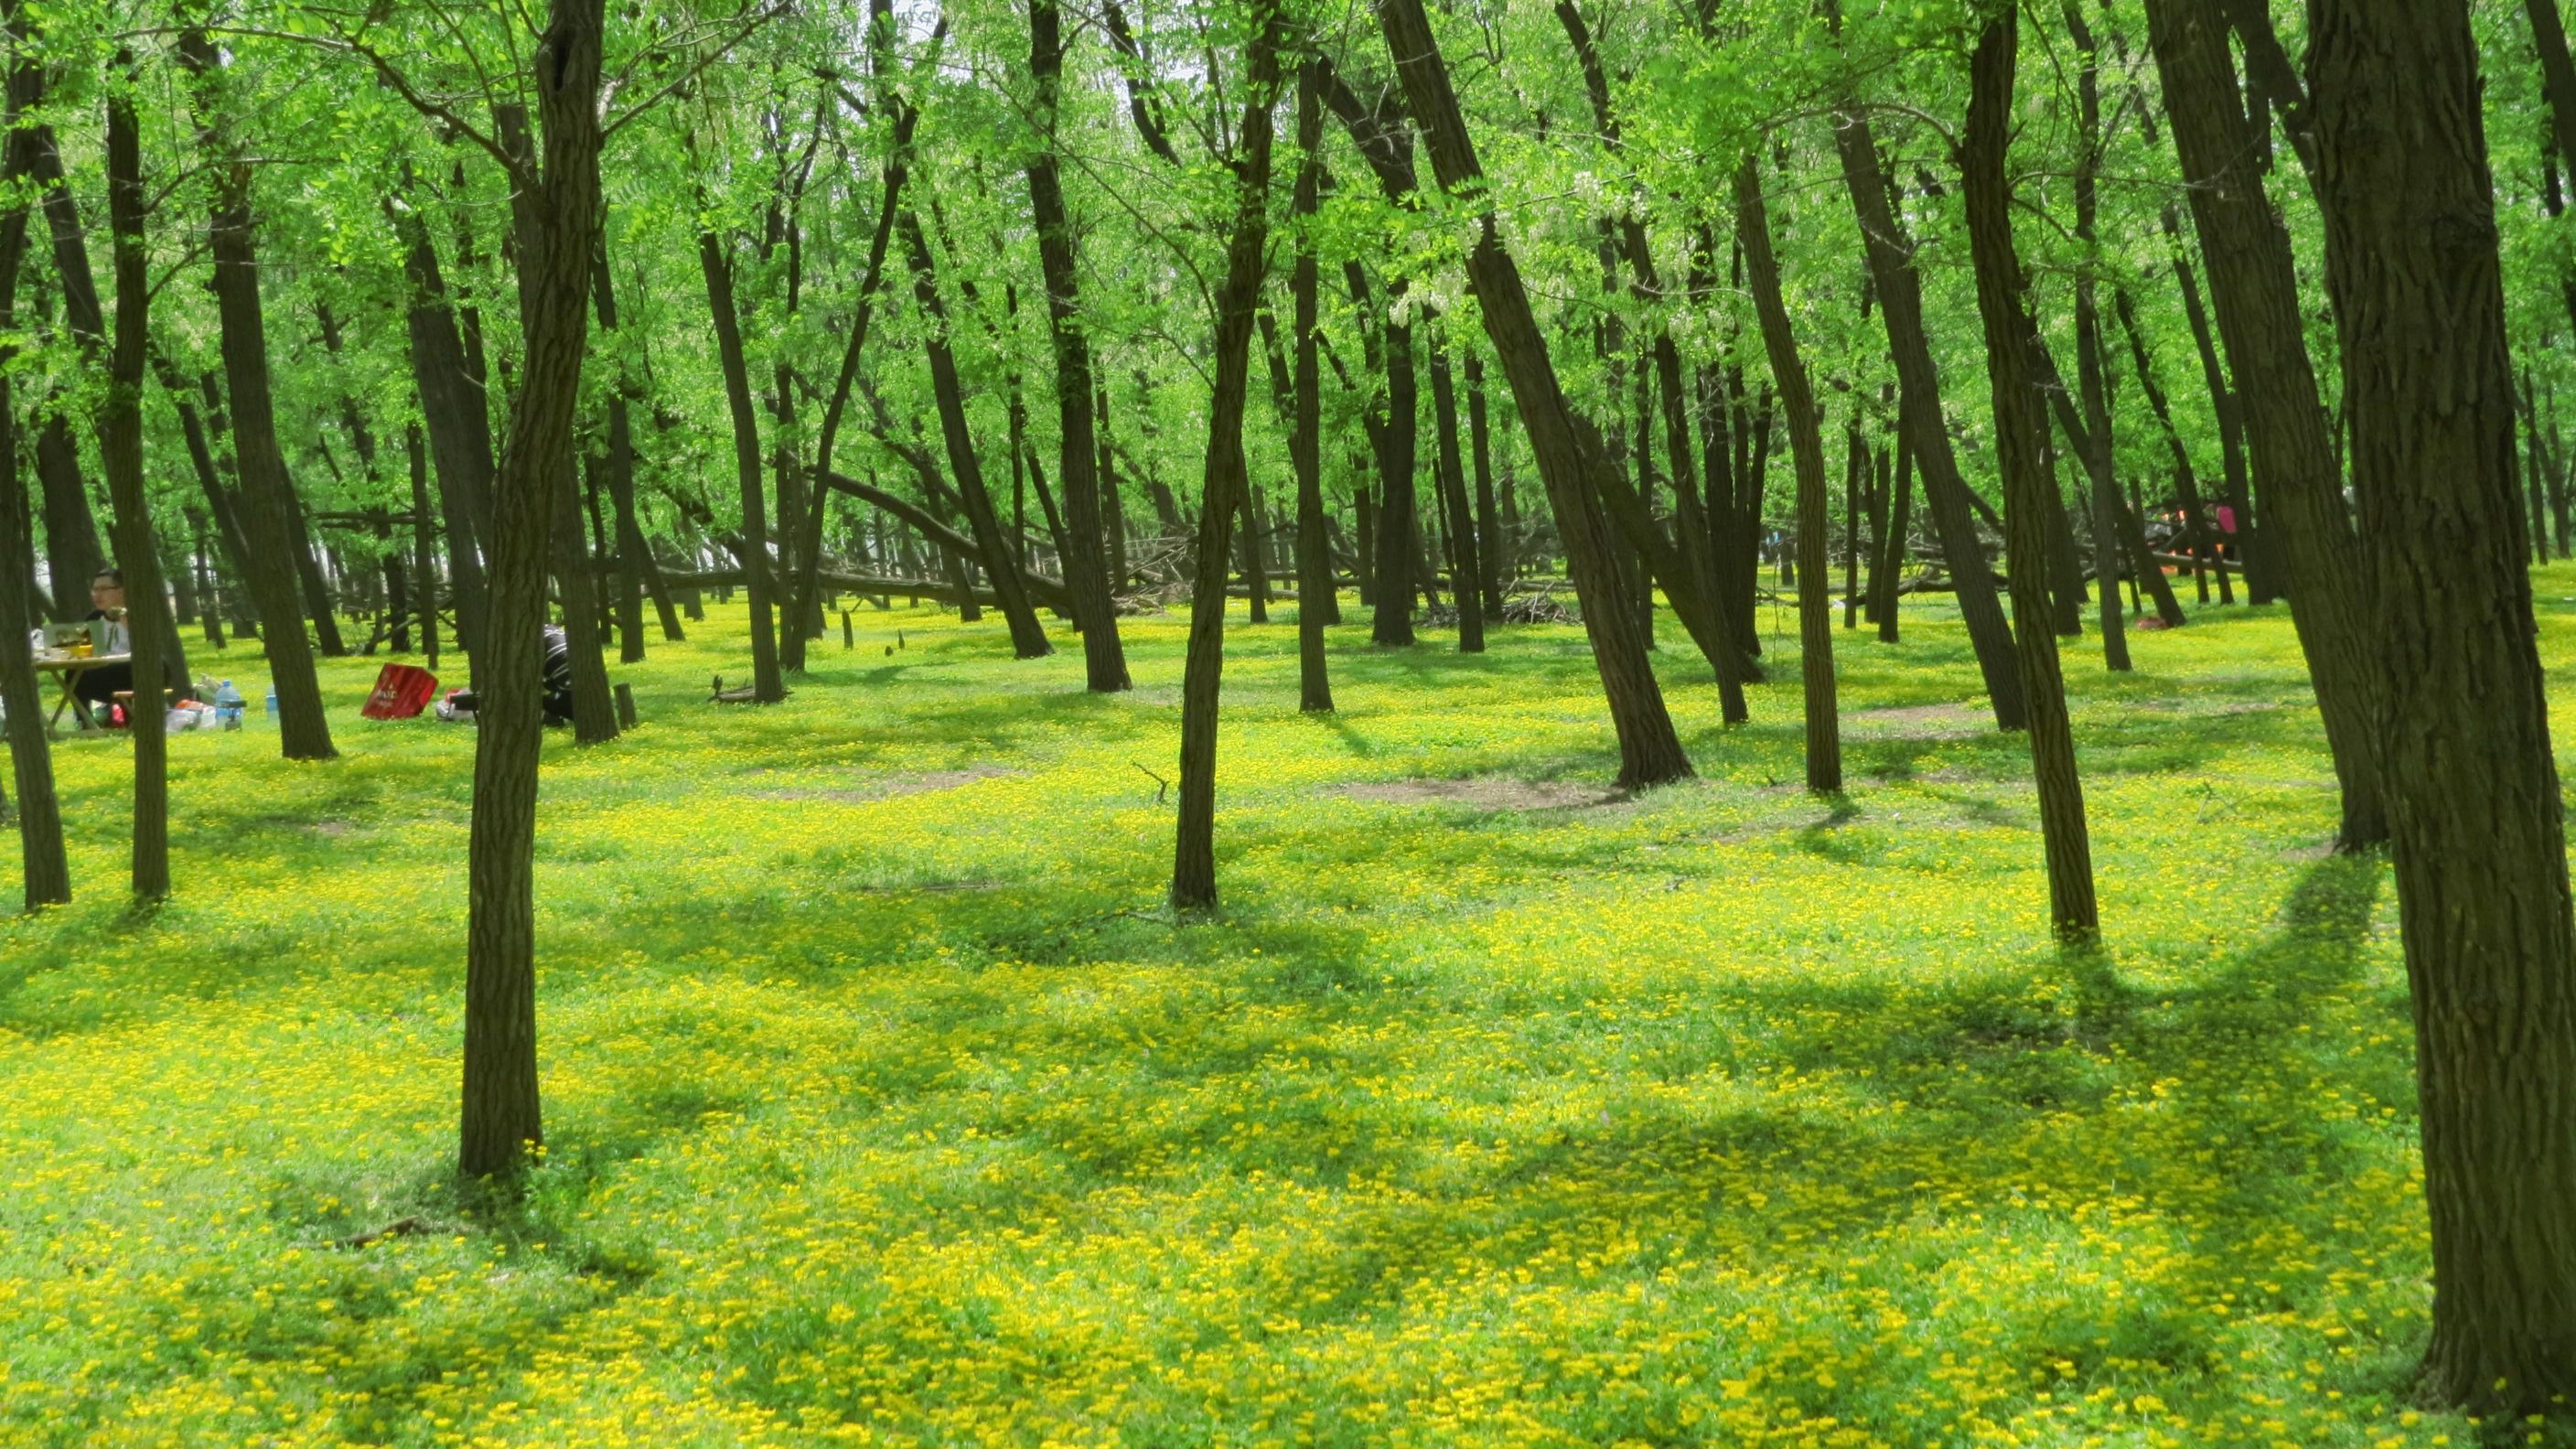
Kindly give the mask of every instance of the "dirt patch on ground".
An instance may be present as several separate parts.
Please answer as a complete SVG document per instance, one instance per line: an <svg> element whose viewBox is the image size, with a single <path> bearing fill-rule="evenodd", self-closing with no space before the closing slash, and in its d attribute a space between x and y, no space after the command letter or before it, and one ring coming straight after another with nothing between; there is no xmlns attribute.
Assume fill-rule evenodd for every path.
<svg viewBox="0 0 2576 1449"><path fill-rule="evenodd" d="M869 803L886 799L953 789L986 779L1002 777L1019 773L998 767L975 767L967 769L881 777L845 787L792 787L754 792L757 798L851 804Z"/></svg>
<svg viewBox="0 0 2576 1449"><path fill-rule="evenodd" d="M1876 708L1849 712L1842 716L1842 725L1859 733L1914 738L1968 738L1992 728L1993 721L1990 710L1961 704L1929 704L1913 706Z"/></svg>
<svg viewBox="0 0 2576 1449"><path fill-rule="evenodd" d="M1348 798L1385 803L1451 803L1482 810L1530 810L1591 808L1627 799L1626 793L1609 787L1562 782L1538 782L1499 777L1477 777L1462 779L1418 779L1359 783L1342 787L1336 792Z"/></svg>

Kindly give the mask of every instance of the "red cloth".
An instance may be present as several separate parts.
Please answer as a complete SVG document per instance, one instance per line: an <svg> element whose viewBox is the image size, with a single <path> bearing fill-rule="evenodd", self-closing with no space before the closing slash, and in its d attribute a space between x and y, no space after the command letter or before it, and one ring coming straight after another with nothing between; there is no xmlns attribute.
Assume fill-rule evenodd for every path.
<svg viewBox="0 0 2576 1449"><path fill-rule="evenodd" d="M2237 530L2236 516L2232 506L2221 504L2215 510L2220 530L2223 534L2233 536Z"/></svg>
<svg viewBox="0 0 2576 1449"><path fill-rule="evenodd" d="M435 694L438 680L427 671L410 665L388 664L383 669L361 713L364 718L383 720L412 718L419 715Z"/></svg>

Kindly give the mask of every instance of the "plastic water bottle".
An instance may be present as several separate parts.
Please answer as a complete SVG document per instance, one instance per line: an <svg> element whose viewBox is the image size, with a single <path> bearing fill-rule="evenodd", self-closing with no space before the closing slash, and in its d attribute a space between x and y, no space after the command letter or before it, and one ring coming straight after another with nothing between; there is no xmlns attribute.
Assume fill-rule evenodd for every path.
<svg viewBox="0 0 2576 1449"><path fill-rule="evenodd" d="M246 701L228 678L220 682L213 699L221 728L228 730L236 730L240 728Z"/></svg>
<svg viewBox="0 0 2576 1449"><path fill-rule="evenodd" d="M265 706L266 716L273 721L278 713L278 698L273 683L266 693Z"/></svg>

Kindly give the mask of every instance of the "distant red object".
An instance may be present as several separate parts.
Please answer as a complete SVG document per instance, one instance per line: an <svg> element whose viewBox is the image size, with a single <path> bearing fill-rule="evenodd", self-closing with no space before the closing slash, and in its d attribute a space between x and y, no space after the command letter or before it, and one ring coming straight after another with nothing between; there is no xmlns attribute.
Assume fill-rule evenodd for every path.
<svg viewBox="0 0 2576 1449"><path fill-rule="evenodd" d="M2224 534L2233 536L2237 531L2237 524L2235 512L2232 506L2221 504L2216 507L2215 512L2220 530Z"/></svg>
<svg viewBox="0 0 2576 1449"><path fill-rule="evenodd" d="M426 670L402 664L388 664L383 669L361 713L364 718L383 720L412 718L418 716L434 696L437 688L437 679Z"/></svg>

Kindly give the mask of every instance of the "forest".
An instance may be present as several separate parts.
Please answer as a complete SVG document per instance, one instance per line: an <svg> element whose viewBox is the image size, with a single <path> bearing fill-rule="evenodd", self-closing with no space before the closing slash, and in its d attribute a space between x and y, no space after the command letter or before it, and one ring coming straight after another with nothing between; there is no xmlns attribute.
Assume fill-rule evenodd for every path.
<svg viewBox="0 0 2576 1449"><path fill-rule="evenodd" d="M0 0L0 709L24 912L0 922L0 1445L2576 1445L2576 928L2557 764L2576 666L2576 367L2576 60L2552 0L516 0Z"/></svg>

